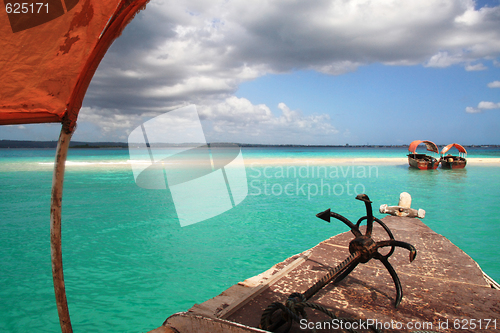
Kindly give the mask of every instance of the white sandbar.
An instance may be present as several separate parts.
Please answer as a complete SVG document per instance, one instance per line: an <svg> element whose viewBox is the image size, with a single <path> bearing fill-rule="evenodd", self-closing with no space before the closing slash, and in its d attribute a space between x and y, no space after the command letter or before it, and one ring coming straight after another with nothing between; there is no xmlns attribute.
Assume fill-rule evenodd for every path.
<svg viewBox="0 0 500 333"><path fill-rule="evenodd" d="M366 157L362 158L266 158L247 158L243 157L244 163L246 167L273 166L325 166L348 165L366 165L370 166L391 165L408 165L407 157L385 158ZM74 161L67 161L66 166L67 171L76 170L86 170L99 169L103 170L120 169L132 170L131 161L121 161L84 162ZM4 163L0 164L0 172L11 171L51 171L54 164L53 162L33 163L25 163L16 162L12 163ZM500 158L467 158L467 166L481 166L500 167Z"/></svg>

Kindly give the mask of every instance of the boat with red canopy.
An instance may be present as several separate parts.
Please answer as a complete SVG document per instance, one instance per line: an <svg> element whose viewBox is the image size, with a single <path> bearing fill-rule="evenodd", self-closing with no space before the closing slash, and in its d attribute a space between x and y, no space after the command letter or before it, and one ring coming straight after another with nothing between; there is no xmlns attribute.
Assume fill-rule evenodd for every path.
<svg viewBox="0 0 500 333"><path fill-rule="evenodd" d="M420 154L416 152L417 147L422 143L425 144L427 150L435 153L439 155L439 150L436 144L430 141L414 140L409 146L408 150L411 154L408 154L408 161L410 166L422 170L436 169L439 165L439 160L432 156L424 154Z"/></svg>
<svg viewBox="0 0 500 333"><path fill-rule="evenodd" d="M442 168L451 169L460 169L465 168L467 162L466 158L467 152L465 148L459 144L453 143L444 147L441 152L441 156L440 161ZM459 153L458 156L453 155L449 154L445 155L449 150L454 147L457 149Z"/></svg>

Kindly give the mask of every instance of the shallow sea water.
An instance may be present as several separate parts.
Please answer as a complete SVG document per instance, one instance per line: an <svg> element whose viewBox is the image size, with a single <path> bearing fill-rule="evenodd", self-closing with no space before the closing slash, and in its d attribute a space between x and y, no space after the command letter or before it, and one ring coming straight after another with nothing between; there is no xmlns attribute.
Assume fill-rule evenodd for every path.
<svg viewBox="0 0 500 333"><path fill-rule="evenodd" d="M129 157L127 150L71 149L64 187L63 216L63 260L69 307L75 332L146 332L159 326L170 315L215 296L233 284L259 273L292 255L308 249L328 237L348 230L339 222L326 223L316 218L314 214L329 208L355 221L365 214L364 205L353 198L362 191L371 197L377 218L380 204L396 205L401 191L409 192L413 196L412 207L427 210L423 222L437 232L445 236L476 260L484 271L500 282L500 268L496 255L500 250L500 208L500 168L495 166L468 166L463 170L448 170L420 171L411 169L406 165L333 165L321 169L312 165L276 166L246 166L249 195L240 205L214 218L186 227L180 227L170 193L166 190L145 190L136 185L130 168L126 162ZM54 150L0 150L0 332L56 332L60 330L52 285L49 236L49 206ZM401 157L406 153L403 149L307 148L243 148L243 158L327 157ZM492 149L478 149L469 153L469 157L500 157L500 151Z"/></svg>

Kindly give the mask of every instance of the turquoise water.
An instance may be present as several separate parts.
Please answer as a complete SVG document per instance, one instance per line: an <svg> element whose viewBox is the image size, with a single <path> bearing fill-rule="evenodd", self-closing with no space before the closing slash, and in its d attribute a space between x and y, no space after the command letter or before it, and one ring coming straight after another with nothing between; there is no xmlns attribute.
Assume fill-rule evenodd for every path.
<svg viewBox="0 0 500 333"><path fill-rule="evenodd" d="M354 221L365 214L364 205L354 199L357 192L365 192L373 199L375 212L381 204L397 205L400 192L407 191L413 196L412 207L426 209L424 222L437 232L443 234L476 260L487 274L500 282L500 266L496 257L500 249L500 208L500 166L469 166L462 170L447 170L421 171L409 169L407 165L333 165L323 169L311 165L247 167L249 194L243 202L231 210L209 220L180 228L169 192L165 190L146 190L136 186L131 170L126 161L129 157L127 150L71 149L64 187L63 216L63 250L66 286L74 332L145 332L159 326L172 313L183 311L216 295L235 283L262 272L283 259L312 247L327 237L347 230L341 223L328 224L316 218L314 214L329 208ZM49 233L49 206L54 150L0 150L0 300L0 332L57 332L59 327L51 276ZM388 157L403 157L407 152L402 148L243 148L243 158ZM469 149L469 157L500 157L499 149Z"/></svg>

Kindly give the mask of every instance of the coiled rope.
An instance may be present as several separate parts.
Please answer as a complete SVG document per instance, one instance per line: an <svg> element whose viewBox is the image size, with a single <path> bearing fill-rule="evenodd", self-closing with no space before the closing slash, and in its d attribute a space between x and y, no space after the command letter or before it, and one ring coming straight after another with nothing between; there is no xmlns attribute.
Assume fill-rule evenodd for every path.
<svg viewBox="0 0 500 333"><path fill-rule="evenodd" d="M284 304L278 302L274 302L265 309L261 318L260 327L265 330L272 330L282 325L283 322L288 322L288 326L285 332L289 331L294 320L297 324L301 321L301 317L307 320L308 318L304 308L309 308L317 310L324 313L331 318L339 321L340 322L362 322L366 327L370 328L373 332L382 333L382 331L377 329L373 324L371 325L365 321L341 317L337 317L333 312L321 305L312 302L308 302L303 294L297 293L292 293ZM281 310L281 316L278 322L274 323L271 322L272 316L279 310ZM346 328L345 330L352 333L356 333L357 331L351 328ZM316 331L313 327L313 332L317 332Z"/></svg>
<svg viewBox="0 0 500 333"><path fill-rule="evenodd" d="M323 306L313 302L308 302L303 294L297 293L292 293L284 304L278 302L274 302L265 309L261 317L260 328L271 331L281 326L285 323L288 323L288 326L284 332L285 333L289 332L294 321L295 322L300 323L303 317L307 322L308 317L305 308L310 308L321 312L340 323L357 323L376 333L383 333L383 330L377 328L375 324L371 324L367 321L359 319L340 317L336 316L332 311ZM273 315L281 309L281 316L277 318L277 321L273 323L272 320ZM358 331L352 328L345 327L341 330L353 333L358 333ZM440 333L435 331L425 331L420 330L416 331L412 331L411 333ZM312 332L316 332L316 328L312 328Z"/></svg>

